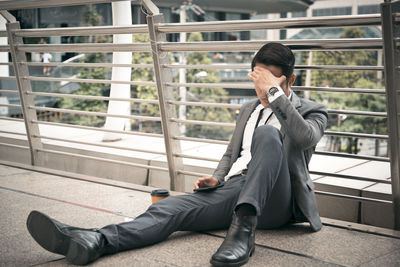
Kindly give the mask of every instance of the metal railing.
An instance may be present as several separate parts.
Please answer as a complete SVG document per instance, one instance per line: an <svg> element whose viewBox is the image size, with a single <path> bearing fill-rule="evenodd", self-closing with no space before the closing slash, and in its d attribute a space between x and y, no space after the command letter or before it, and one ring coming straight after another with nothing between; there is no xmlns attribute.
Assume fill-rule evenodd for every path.
<svg viewBox="0 0 400 267"><path fill-rule="evenodd" d="M183 83L173 82L171 72L175 69L248 69L249 64L215 64L205 65L171 64L167 53L195 52L202 51L214 52L235 51L256 52L267 41L246 41L166 42L166 34L184 32L196 32L247 31L263 29L288 29L371 26L382 26L384 38L362 38L318 40L280 40L294 51L346 51L385 50L385 67L380 66L296 65L296 70L361 71L385 71L386 89L322 87L308 86L293 86L292 90L338 93L351 93L387 95L388 112L381 112L335 109L330 109L329 114L389 118L389 135L333 131L327 131L326 135L345 137L369 138L390 141L390 157L371 156L322 151L315 151L316 154L339 157L388 162L391 164L391 181L335 173L311 171L311 174L387 184L392 184L393 201L317 191L316 194L352 199L357 201L390 204L394 205L396 229L400 229L400 209L399 146L398 119L400 115L397 98L400 83L399 78L399 38L395 34L399 27L400 15L397 3L386 2L382 4L382 15L370 15L306 18L266 20L181 23L164 23L163 16L149 0L142 0L143 4L148 13L147 25L111 26L37 29L20 29L19 23L6 11L0 11L8 21L6 32L0 32L0 36L8 36L9 45L0 47L0 51L11 52L15 77L1 77L0 79L16 79L19 91L1 89L0 93L9 94L19 94L21 105L0 104L1 106L22 108L32 165L43 165L45 153L65 155L169 172L171 190L185 191L185 175L194 176L209 175L183 170L183 158L215 162L219 160L182 153L179 141L190 141L226 145L227 141L198 138L182 135L179 129L180 124L201 125L216 127L235 127L234 123L193 120L178 118L176 110L179 106L215 107L235 110L242 106L237 104L181 101L174 97L173 88L182 87L245 89L253 90L253 83ZM41 81L140 85L156 87L159 100L132 98L121 98L32 91L31 81ZM122 148L117 146L65 139L40 134L39 128L40 124L103 132L164 138L165 152L135 148ZM42 77L29 75L28 66L47 66L98 67L106 68L117 67L141 68L154 70L155 81L125 81L97 79ZM41 96L107 101L128 101L134 103L158 104L160 111L160 117L136 115L115 115L102 112L98 112L35 106L34 98ZM25 52L117 52L148 52L152 54L153 64L122 64L81 62L77 63L67 63L55 62L49 63L27 62ZM39 120L36 111L58 112L92 116L126 118L141 121L155 121L161 123L163 134L148 133L137 131L125 131ZM168 168L89 156L43 148L42 139L142 152L167 156ZM55 44L41 45L24 44L22 38L32 37L126 34L149 34L150 43L120 44L105 43ZM21 119L1 117L0 119L22 121ZM17 4L13 7L6 6L10 9L19 8ZM16 146L2 143L1 145ZM6 131L0 133L12 133Z"/></svg>

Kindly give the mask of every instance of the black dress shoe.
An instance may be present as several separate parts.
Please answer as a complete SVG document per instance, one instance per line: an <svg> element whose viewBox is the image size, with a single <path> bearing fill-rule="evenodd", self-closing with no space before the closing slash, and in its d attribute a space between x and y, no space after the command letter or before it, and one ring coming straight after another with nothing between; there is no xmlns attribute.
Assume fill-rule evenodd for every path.
<svg viewBox="0 0 400 267"><path fill-rule="evenodd" d="M249 258L253 254L255 246L254 244L255 234L255 230L257 223L257 216L238 216L234 214L232 222L225 239L218 250L211 258L210 263L214 266L240 266L248 262Z"/></svg>
<svg viewBox="0 0 400 267"><path fill-rule="evenodd" d="M59 222L38 211L32 211L29 215L27 221L27 227L31 235L39 245L48 251L66 256L66 259L70 262L76 265L85 265L99 258L105 251L105 245L106 241L103 235L95 229L88 229L73 227Z"/></svg>

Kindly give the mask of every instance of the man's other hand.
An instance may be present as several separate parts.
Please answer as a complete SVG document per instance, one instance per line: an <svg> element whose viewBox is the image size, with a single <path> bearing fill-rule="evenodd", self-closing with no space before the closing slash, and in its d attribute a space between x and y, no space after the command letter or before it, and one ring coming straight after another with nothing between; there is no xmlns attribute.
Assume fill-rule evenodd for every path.
<svg viewBox="0 0 400 267"><path fill-rule="evenodd" d="M218 179L214 177L210 176L203 176L205 177L198 178L196 182L194 184L194 188L197 189L197 188L210 187L216 186L218 183Z"/></svg>

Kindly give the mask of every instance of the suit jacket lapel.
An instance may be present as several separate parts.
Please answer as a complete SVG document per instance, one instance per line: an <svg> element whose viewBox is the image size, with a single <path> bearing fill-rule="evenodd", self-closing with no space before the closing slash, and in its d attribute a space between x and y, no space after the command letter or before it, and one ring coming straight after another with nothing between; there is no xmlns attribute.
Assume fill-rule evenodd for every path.
<svg viewBox="0 0 400 267"><path fill-rule="evenodd" d="M237 122L236 128L238 129L237 136L235 136L235 140L234 142L235 146L233 147L232 156L233 154L232 162L235 162L237 158L239 155L242 145L243 138L245 127L250 116L254 110L260 103L261 102L257 99L258 100L254 101L247 106L243 112L242 118Z"/></svg>

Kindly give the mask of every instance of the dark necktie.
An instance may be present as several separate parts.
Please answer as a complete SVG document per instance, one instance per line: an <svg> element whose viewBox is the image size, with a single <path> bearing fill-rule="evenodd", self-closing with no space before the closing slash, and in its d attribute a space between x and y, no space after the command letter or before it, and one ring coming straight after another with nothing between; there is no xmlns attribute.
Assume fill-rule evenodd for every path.
<svg viewBox="0 0 400 267"><path fill-rule="evenodd" d="M256 124L255 123L255 128L254 128L255 130L258 126L263 115L263 113L265 109L266 108L262 108L259 113ZM271 113L268 117L264 124L264 125L267 124L267 123L271 117L273 113L272 111Z"/></svg>

